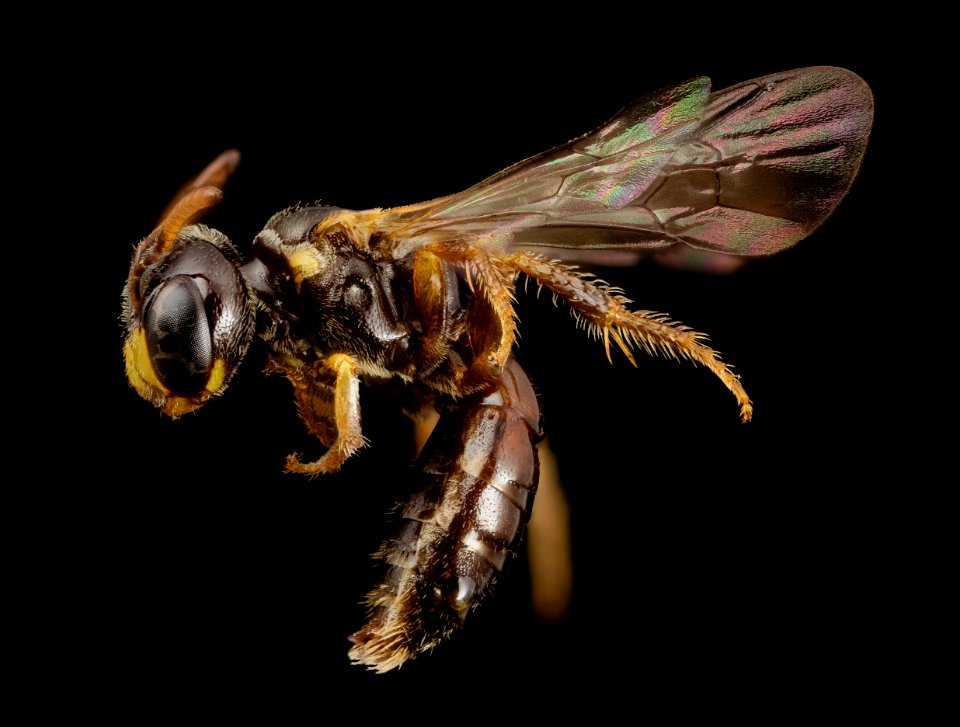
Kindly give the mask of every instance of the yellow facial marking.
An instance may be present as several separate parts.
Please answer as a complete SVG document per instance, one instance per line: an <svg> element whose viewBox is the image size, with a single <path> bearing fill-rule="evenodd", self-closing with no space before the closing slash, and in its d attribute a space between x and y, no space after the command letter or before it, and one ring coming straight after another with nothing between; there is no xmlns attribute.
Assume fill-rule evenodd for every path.
<svg viewBox="0 0 960 727"><path fill-rule="evenodd" d="M223 387L226 377L226 363L221 359L217 358L204 390L196 397L174 396L162 383L157 376L150 359L143 329L139 328L127 337L123 347L127 379L139 395L170 417L175 418L199 408Z"/></svg>
<svg viewBox="0 0 960 727"><path fill-rule="evenodd" d="M127 337L124 343L124 355L127 378L132 387L145 399L159 406L169 393L157 377L150 360L143 328L139 328Z"/></svg>
<svg viewBox="0 0 960 727"><path fill-rule="evenodd" d="M217 358L215 361L209 377L205 387L211 394L215 394L221 389L225 382L226 376L226 365L223 359Z"/></svg>

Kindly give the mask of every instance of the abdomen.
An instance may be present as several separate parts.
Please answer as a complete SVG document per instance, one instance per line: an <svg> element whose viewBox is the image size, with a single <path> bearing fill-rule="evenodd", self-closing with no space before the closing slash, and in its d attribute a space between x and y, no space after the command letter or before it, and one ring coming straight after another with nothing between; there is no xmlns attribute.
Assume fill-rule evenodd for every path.
<svg viewBox="0 0 960 727"><path fill-rule="evenodd" d="M384 580L366 597L371 616L363 628L350 638L355 644L349 658L379 671L389 670L433 646L460 626L516 552L531 511L539 473L536 444L539 438L539 406L529 381L517 362L510 358L497 385L462 402L456 410L443 414L418 461L427 485L400 508L403 520L399 533L375 554L389 565Z"/></svg>

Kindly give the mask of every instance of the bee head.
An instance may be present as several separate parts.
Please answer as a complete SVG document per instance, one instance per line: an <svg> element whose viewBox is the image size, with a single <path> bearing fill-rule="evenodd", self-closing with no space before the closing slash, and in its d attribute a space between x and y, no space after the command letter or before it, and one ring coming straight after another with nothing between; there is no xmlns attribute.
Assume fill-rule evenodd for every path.
<svg viewBox="0 0 960 727"><path fill-rule="evenodd" d="M194 183L175 201L159 226L136 247L123 297L123 316L125 329L124 356L128 382L143 397L172 418L193 411L223 391L248 347L254 331L255 301L240 272L240 257L226 236L206 226L189 223L220 200L222 194L218 186L198 186ZM234 167L238 158L226 153L198 177L198 182L210 179L210 168L230 162Z"/></svg>

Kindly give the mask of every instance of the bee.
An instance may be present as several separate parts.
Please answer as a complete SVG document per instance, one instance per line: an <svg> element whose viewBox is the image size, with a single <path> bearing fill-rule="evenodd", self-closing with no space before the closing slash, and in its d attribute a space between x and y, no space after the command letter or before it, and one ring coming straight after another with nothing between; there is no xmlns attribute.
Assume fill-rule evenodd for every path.
<svg viewBox="0 0 960 727"><path fill-rule="evenodd" d="M350 660L383 673L434 647L460 627L517 552L538 486L541 415L534 387L512 354L517 332L515 290L522 277L567 303L579 326L601 342L609 360L617 350L635 366L635 350L691 361L710 370L734 396L744 423L752 417L753 405L738 377L698 332L658 312L632 308L623 291L579 269L574 261L603 262L610 251L643 254L687 250L714 256L758 257L779 253L812 233L836 208L858 172L870 133L874 103L868 86L852 72L835 67L812 67L760 77L713 93L706 76L642 97L592 132L514 165L457 194L399 208L356 211L318 204L291 207L270 218L244 257L227 236L196 221L221 200L223 186L240 161L238 151L225 151L179 192L155 229L136 246L123 294L124 358L128 382L144 398L173 419L195 410L222 394L255 337L267 348L267 370L289 380L301 419L326 450L314 459L290 453L286 470L313 476L333 473L366 444L361 425L360 384L392 386L405 413L416 419L439 413L438 423L418 456L413 495L396 509L401 525L374 555L383 562L384 578L367 596L368 620L351 638Z"/></svg>

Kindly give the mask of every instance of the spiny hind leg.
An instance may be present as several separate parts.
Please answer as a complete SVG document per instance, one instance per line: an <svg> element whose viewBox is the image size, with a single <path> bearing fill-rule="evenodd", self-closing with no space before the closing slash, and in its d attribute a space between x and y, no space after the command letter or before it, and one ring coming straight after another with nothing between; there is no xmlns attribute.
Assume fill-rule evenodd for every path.
<svg viewBox="0 0 960 727"><path fill-rule="evenodd" d="M702 365L714 373L735 396L740 406L741 421L748 422L752 417L752 404L738 377L721 361L718 353L703 343L706 336L668 318L663 314L645 310L633 311L628 308L630 301L610 286L570 267L525 252L517 252L502 258L507 265L523 273L567 302L579 317L585 321L591 334L602 338L608 359L610 359L610 340L614 341L634 366L636 363L631 350L638 347L652 355L658 353L677 359L683 358Z"/></svg>

